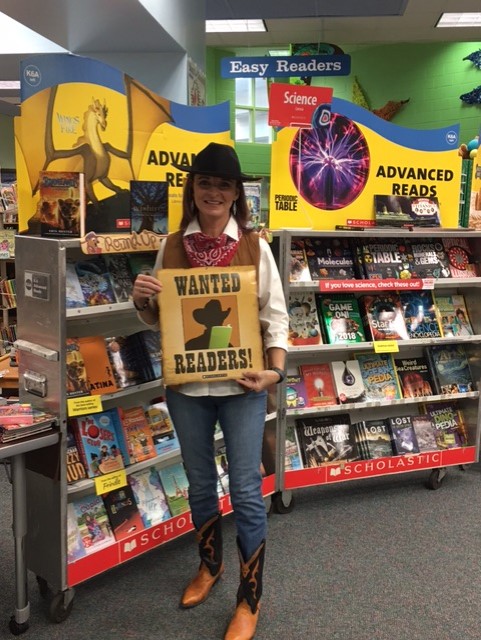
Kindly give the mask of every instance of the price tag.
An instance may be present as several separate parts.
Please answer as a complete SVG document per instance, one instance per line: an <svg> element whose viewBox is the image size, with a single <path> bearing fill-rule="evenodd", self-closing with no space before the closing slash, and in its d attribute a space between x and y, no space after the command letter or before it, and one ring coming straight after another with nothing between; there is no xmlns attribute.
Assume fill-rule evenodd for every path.
<svg viewBox="0 0 481 640"><path fill-rule="evenodd" d="M127 477L126 472L124 469L112 473L97 477L94 479L96 492L97 495L101 495L122 487L127 485Z"/></svg>
<svg viewBox="0 0 481 640"><path fill-rule="evenodd" d="M83 396L75 398L67 398L67 412L69 417L101 412L103 410L101 396Z"/></svg>
<svg viewBox="0 0 481 640"><path fill-rule="evenodd" d="M373 346L374 344L374 349L375 353L394 353L399 352L399 346L397 340L386 340L382 341L374 341Z"/></svg>

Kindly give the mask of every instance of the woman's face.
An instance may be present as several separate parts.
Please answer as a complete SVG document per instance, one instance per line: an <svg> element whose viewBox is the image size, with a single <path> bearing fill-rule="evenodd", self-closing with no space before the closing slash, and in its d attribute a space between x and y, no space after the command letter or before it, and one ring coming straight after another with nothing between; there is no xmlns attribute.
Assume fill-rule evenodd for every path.
<svg viewBox="0 0 481 640"><path fill-rule="evenodd" d="M229 217L232 204L239 196L239 191L236 181L222 178L201 175L195 174L193 182L193 191L194 201L201 217L212 219L227 219Z"/></svg>

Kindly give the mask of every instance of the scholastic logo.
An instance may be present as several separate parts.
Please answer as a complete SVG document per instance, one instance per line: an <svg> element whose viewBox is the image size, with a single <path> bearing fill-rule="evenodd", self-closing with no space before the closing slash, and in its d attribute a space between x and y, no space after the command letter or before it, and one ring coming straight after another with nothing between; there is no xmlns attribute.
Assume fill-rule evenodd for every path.
<svg viewBox="0 0 481 640"><path fill-rule="evenodd" d="M40 70L37 66L33 65L29 65L25 67L23 74L24 79L27 84L32 87L36 87L40 84L42 79Z"/></svg>

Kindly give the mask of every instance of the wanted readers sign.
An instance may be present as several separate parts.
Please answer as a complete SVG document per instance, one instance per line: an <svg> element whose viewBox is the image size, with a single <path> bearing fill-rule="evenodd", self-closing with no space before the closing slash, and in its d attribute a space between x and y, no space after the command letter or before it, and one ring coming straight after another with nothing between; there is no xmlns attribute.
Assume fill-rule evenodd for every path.
<svg viewBox="0 0 481 640"><path fill-rule="evenodd" d="M163 269L157 274L164 288L158 298L160 313L164 381L167 386L191 382L205 382L239 378L245 370L260 370L264 369L258 308L256 270L250 266L231 267L204 267L188 269Z"/></svg>

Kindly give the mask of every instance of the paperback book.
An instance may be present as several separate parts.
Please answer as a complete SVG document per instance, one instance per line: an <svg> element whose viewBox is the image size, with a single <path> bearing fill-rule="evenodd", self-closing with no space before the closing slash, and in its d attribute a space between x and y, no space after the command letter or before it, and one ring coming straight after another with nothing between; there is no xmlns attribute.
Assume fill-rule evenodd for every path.
<svg viewBox="0 0 481 640"><path fill-rule="evenodd" d="M81 308L87 306L77 273L75 263L66 261L66 279L65 283L66 289L66 309L75 308Z"/></svg>
<svg viewBox="0 0 481 640"><path fill-rule="evenodd" d="M327 463L342 460L350 461L355 460L359 457L351 426L349 414L339 414L332 416L316 416L307 418L297 419L295 423L302 459L304 468L317 467Z"/></svg>
<svg viewBox="0 0 481 640"><path fill-rule="evenodd" d="M291 242L290 254L289 277L290 282L311 282L311 277L308 265L307 260L304 242L302 239L292 239Z"/></svg>
<svg viewBox="0 0 481 640"><path fill-rule="evenodd" d="M134 406L126 408L120 408L119 412L121 423L121 436L119 439L122 452L126 464L132 464L156 457L155 447L149 424L142 406Z"/></svg>
<svg viewBox="0 0 481 640"><path fill-rule="evenodd" d="M66 451L67 473L67 483L70 484L86 478L87 476L85 468L80 458L80 456L75 438L72 432L68 429L67 434L67 447Z"/></svg>
<svg viewBox="0 0 481 640"><path fill-rule="evenodd" d="M392 456L393 451L390 432L386 419L374 419L372 420L367 420L356 423L355 429L358 433L357 437L361 446L362 458L366 460Z"/></svg>
<svg viewBox="0 0 481 640"><path fill-rule="evenodd" d="M306 389L302 375L298 374L291 374L288 372L286 379L286 406L291 409L296 408L303 408L309 406Z"/></svg>
<svg viewBox="0 0 481 640"><path fill-rule="evenodd" d="M392 447L395 455L402 455L419 453L419 447L415 431L410 416L395 416L387 419L392 436Z"/></svg>
<svg viewBox="0 0 481 640"><path fill-rule="evenodd" d="M131 486L128 484L118 489L116 489L104 495L103 498L109 520L116 540L120 541L135 533L145 529Z"/></svg>
<svg viewBox="0 0 481 640"><path fill-rule="evenodd" d="M217 472L219 482L219 486L221 491L220 495L227 495L229 492L229 473L227 456L226 451L226 446L222 445L216 449L215 459Z"/></svg>
<svg viewBox="0 0 481 640"><path fill-rule="evenodd" d="M145 407L145 411L152 435L155 448L157 455L164 455L180 449L180 445L165 401L154 403Z"/></svg>
<svg viewBox="0 0 481 640"><path fill-rule="evenodd" d="M348 360L346 361L334 361L330 363L332 376L333 377L336 394L340 404L344 404L358 402L364 402L366 398L366 393L358 360Z"/></svg>
<svg viewBox="0 0 481 640"><path fill-rule="evenodd" d="M104 258L100 254L75 263L75 267L86 304L86 306L92 306L116 303L116 299Z"/></svg>
<svg viewBox="0 0 481 640"><path fill-rule="evenodd" d="M423 240L414 239L410 241L413 258L412 269L412 278L433 278L437 279L450 278L451 274L449 267L449 261L441 239Z"/></svg>
<svg viewBox="0 0 481 640"><path fill-rule="evenodd" d="M351 279L355 278L354 260L350 244L348 238L306 238L304 241L307 261L312 280L331 279Z"/></svg>
<svg viewBox="0 0 481 640"><path fill-rule="evenodd" d="M80 349L80 343L78 338L74 337L66 338L66 393L67 397L76 397L90 394L90 390L88 380L84 359Z"/></svg>
<svg viewBox="0 0 481 640"><path fill-rule="evenodd" d="M153 271L155 262L156 254L153 252L136 252L127 254L130 267L134 281L138 274L153 275Z"/></svg>
<svg viewBox="0 0 481 640"><path fill-rule="evenodd" d="M470 392L474 390L474 385L466 351L463 345L451 343L446 345L437 345L430 347L426 350L436 388L438 394L454 394Z"/></svg>
<svg viewBox="0 0 481 640"><path fill-rule="evenodd" d="M322 343L321 331L316 304L315 295L313 292L302 292L298 293L290 293L288 304L289 324L288 343L293 346L317 345Z"/></svg>
<svg viewBox="0 0 481 640"><path fill-rule="evenodd" d="M334 382L329 363L319 363L315 364L301 364L300 369L305 387L307 399L307 406L316 407L333 405L337 404L337 397Z"/></svg>
<svg viewBox="0 0 481 640"><path fill-rule="evenodd" d="M446 337L474 335L474 331L472 326L464 297L462 294L444 295L435 294L435 308L442 335Z"/></svg>
<svg viewBox="0 0 481 640"><path fill-rule="evenodd" d="M130 209L131 231L139 233L145 230L160 234L167 234L168 228L168 182L164 181L144 180L130 180Z"/></svg>
<svg viewBox="0 0 481 640"><path fill-rule="evenodd" d="M376 226L385 227L440 227L440 212L438 199L434 197L397 196L393 195L374 195L374 202Z"/></svg>
<svg viewBox="0 0 481 640"><path fill-rule="evenodd" d="M132 301L133 277L127 255L123 253L113 253L111 254L105 254L104 258L107 270L115 297L116 301L119 303Z"/></svg>
<svg viewBox="0 0 481 640"><path fill-rule="evenodd" d="M476 261L469 239L461 237L455 238L451 238L443 237L442 240L445 251L448 258L450 272L453 278L470 278L477 277L478 273Z"/></svg>
<svg viewBox="0 0 481 640"><path fill-rule="evenodd" d="M367 353L365 354L356 354L356 359L359 364L362 380L365 391L365 401L387 401L401 398L402 397L399 383L392 355L388 353Z"/></svg>
<svg viewBox="0 0 481 640"><path fill-rule="evenodd" d="M171 515L160 479L159 475L155 467L151 467L133 473L128 476L128 480L133 492L137 506L145 528L153 526L169 519Z"/></svg>
<svg viewBox="0 0 481 640"><path fill-rule="evenodd" d="M353 295L345 294L332 295L334 296L321 295L316 297L320 318L324 325L326 338L329 344L341 343L346 344L365 342L365 333L357 299Z"/></svg>
<svg viewBox="0 0 481 640"><path fill-rule="evenodd" d="M118 388L116 383L115 378L106 347L104 336L87 336L74 339L77 341L81 356L83 360L86 373L89 391L91 395L102 395L116 392Z"/></svg>
<svg viewBox="0 0 481 640"><path fill-rule="evenodd" d="M295 471L303 468L303 467L296 427L292 424L288 423L286 426L285 437L285 471Z"/></svg>
<svg viewBox="0 0 481 640"><path fill-rule="evenodd" d="M159 474L169 507L171 513L173 517L189 511L188 494L188 480L182 463L180 462L166 467L161 467L157 469Z"/></svg>
<svg viewBox="0 0 481 640"><path fill-rule="evenodd" d="M40 197L38 207L40 222L41 235L47 237L66 238L73 238L80 237L81 221L85 213L85 199L84 174L72 171L39 171L38 189Z"/></svg>
<svg viewBox="0 0 481 640"><path fill-rule="evenodd" d="M387 279L391 278L400 279L410 279L412 276L412 270L413 256L410 243L403 239L391 239L385 238L382 242L376 241L362 241L359 246L360 254L366 279Z"/></svg>
<svg viewBox="0 0 481 640"><path fill-rule="evenodd" d="M89 495L77 499L73 501L73 506L77 525L83 545L87 555L94 553L109 546L115 542L115 538L112 531L105 506L101 496Z"/></svg>
<svg viewBox="0 0 481 640"><path fill-rule="evenodd" d="M430 403L425 404L425 412L431 420L438 449L443 449L465 446L468 444L468 439L466 427L462 412L454 402Z"/></svg>
<svg viewBox="0 0 481 640"><path fill-rule="evenodd" d="M137 340L133 334L108 337L105 338L105 343L109 360L111 364L116 384L119 389L123 389L129 387L137 385L144 381L143 374L144 363L141 358L142 354L139 352Z"/></svg>
<svg viewBox="0 0 481 640"><path fill-rule="evenodd" d="M77 518L73 503L67 503L67 562L70 564L81 558L86 556L86 551L77 523Z"/></svg>
<svg viewBox="0 0 481 640"><path fill-rule="evenodd" d="M399 293L405 323L409 338L415 339L420 338L430 338L441 337L441 333L436 314L433 293L429 290L421 290L419 291L403 291Z"/></svg>
<svg viewBox="0 0 481 640"><path fill-rule="evenodd" d="M420 415L415 415L411 417L412 423L416 436L420 452L432 451L437 449L437 444L432 421L429 415L425 414Z"/></svg>
<svg viewBox="0 0 481 640"><path fill-rule="evenodd" d="M402 397L407 398L414 398L435 395L436 391L433 381L427 358L422 357L405 358L395 359L395 365L402 392Z"/></svg>
<svg viewBox="0 0 481 640"><path fill-rule="evenodd" d="M402 305L398 294L394 293L383 293L375 295L365 295L361 297L361 305L363 316L363 320L366 331L371 337L373 341L386 340L404 340L409 339L409 336L404 319Z"/></svg>

